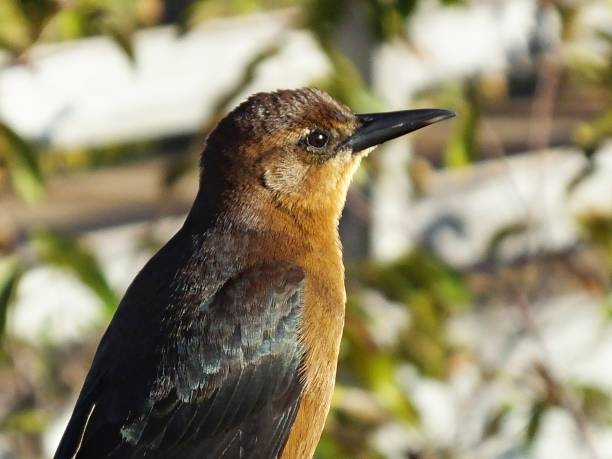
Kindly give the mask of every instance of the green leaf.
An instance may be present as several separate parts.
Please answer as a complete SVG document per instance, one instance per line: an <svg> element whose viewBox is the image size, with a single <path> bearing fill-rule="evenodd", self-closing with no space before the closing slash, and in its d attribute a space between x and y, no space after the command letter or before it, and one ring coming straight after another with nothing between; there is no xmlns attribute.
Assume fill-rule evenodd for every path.
<svg viewBox="0 0 612 459"><path fill-rule="evenodd" d="M132 30L109 21L103 27L104 32L110 37L121 50L129 60L131 64L134 64L136 59L133 44L133 35Z"/></svg>
<svg viewBox="0 0 612 459"><path fill-rule="evenodd" d="M191 154L183 154L175 158L173 157L169 160L165 162L162 172L162 186L166 189L173 187L176 183L192 171L198 168L198 154Z"/></svg>
<svg viewBox="0 0 612 459"><path fill-rule="evenodd" d="M584 151L587 158L591 158L601 146L605 142L612 136L612 110L608 110L593 120L588 122L582 122L575 128L572 136L575 143L577 143Z"/></svg>
<svg viewBox="0 0 612 459"><path fill-rule="evenodd" d="M347 455L343 453L342 449L338 441L334 438L329 435L324 435L321 439L317 446L314 458L317 459L351 459Z"/></svg>
<svg viewBox="0 0 612 459"><path fill-rule="evenodd" d="M485 253L485 258L489 260L496 260L500 253L503 243L509 239L516 236L525 234L529 228L525 222L515 222L505 226L496 231L488 243Z"/></svg>
<svg viewBox="0 0 612 459"><path fill-rule="evenodd" d="M346 104L356 112L367 112L382 111L387 108L381 100L368 88L359 71L352 61L345 56L341 51L330 45L322 46L334 69L331 76L319 82L315 82L311 85L319 87L327 91L330 95Z"/></svg>
<svg viewBox="0 0 612 459"><path fill-rule="evenodd" d="M0 261L0 339L4 338L6 331L6 323L8 310L13 298L20 278L22 274L22 270L18 263L12 258L7 258Z"/></svg>
<svg viewBox="0 0 612 459"><path fill-rule="evenodd" d="M21 54L30 44L30 28L27 20L23 15L21 10L14 0L12 1L4 0L0 2L0 48L7 51L15 57Z"/></svg>
<svg viewBox="0 0 612 459"><path fill-rule="evenodd" d="M332 36L339 26L341 20L347 6L347 0L337 0L333 1L325 0L307 0L303 10L306 16L306 22L307 26L315 35L320 42L327 44L332 41Z"/></svg>
<svg viewBox="0 0 612 459"><path fill-rule="evenodd" d="M418 1L419 0L397 0L397 8L400 13L402 17L406 18L412 15L415 11Z"/></svg>
<svg viewBox="0 0 612 459"><path fill-rule="evenodd" d="M44 411L40 409L24 409L22 410L14 411L11 413L3 420L2 425L3 430L10 432L16 432L30 434L37 434L43 432L48 420L48 418Z"/></svg>
<svg viewBox="0 0 612 459"><path fill-rule="evenodd" d="M591 420L608 423L608 424L612 423L612 395L602 388L592 385L587 384L583 385L580 385L572 389L577 393L580 400L583 413Z"/></svg>
<svg viewBox="0 0 612 459"><path fill-rule="evenodd" d="M573 193L579 186L587 180L592 177L597 170L593 161L590 158L587 163L583 165L580 169L572 178L568 183L566 189L567 194Z"/></svg>
<svg viewBox="0 0 612 459"><path fill-rule="evenodd" d="M347 307L349 312L345 326L345 332L343 336L343 352L341 364L345 371L349 369L353 376L360 386L369 391L381 407L397 419L409 424L415 424L418 420L418 414L409 397L404 391L397 378L396 371L400 363L395 353L389 353L381 352L372 341L366 326L367 317L363 313L357 297L352 296Z"/></svg>
<svg viewBox="0 0 612 459"><path fill-rule="evenodd" d="M179 1L177 6L166 6L167 9L171 9L171 14L168 16L172 22L178 24L180 34L184 33L200 23L207 20L241 15L252 14L259 11L266 11L268 12L277 8L283 8L295 6L304 3L304 0L226 0L222 1L214 0ZM167 5L174 2L167 1ZM186 4L182 8L181 4Z"/></svg>
<svg viewBox="0 0 612 459"><path fill-rule="evenodd" d="M39 164L37 151L6 124L0 121L0 157L3 158L9 173L14 188L23 198L27 202L31 204L41 200L45 194L44 181Z"/></svg>
<svg viewBox="0 0 612 459"><path fill-rule="evenodd" d="M511 410L511 405L504 404L493 411L487 418L484 425L483 432L483 438L486 438L496 436L500 432L503 422Z"/></svg>
<svg viewBox="0 0 612 459"><path fill-rule="evenodd" d="M366 284L383 292L386 296L394 301L403 302L413 300L413 294L424 294L450 311L463 304L468 303L471 299L471 295L461 274L450 267L428 250L413 250L412 252L401 257L389 264L364 263L356 275L364 280Z"/></svg>
<svg viewBox="0 0 612 459"><path fill-rule="evenodd" d="M56 35L58 40L69 40L78 38L82 36L86 35L86 23L87 19L86 15L81 13L75 9L62 9L53 19L56 30Z"/></svg>
<svg viewBox="0 0 612 459"><path fill-rule="evenodd" d="M118 303L118 297L112 289L103 273L101 268L95 257L84 247L72 238L49 231L37 231L32 236L31 241L39 257L46 262L70 272L95 293L104 306L109 318L114 312Z"/></svg>
<svg viewBox="0 0 612 459"><path fill-rule="evenodd" d="M375 38L382 42L391 40L396 37L406 38L405 29L406 31L406 15L410 13L411 9L409 5L405 4L400 8L392 2L376 0L368 0L366 3L368 7L368 16L370 28Z"/></svg>
<svg viewBox="0 0 612 459"><path fill-rule="evenodd" d="M549 406L547 402L541 400L537 400L532 407L529 420L525 434L525 438L527 445L532 445L541 425L542 418Z"/></svg>
<svg viewBox="0 0 612 459"><path fill-rule="evenodd" d="M608 267L608 272L612 277L612 214L595 212L591 212L583 215L578 218L579 226L586 239L598 249L607 263Z"/></svg>
<svg viewBox="0 0 612 459"><path fill-rule="evenodd" d="M40 35L43 29L49 20L59 9L59 2L52 0L19 0L15 3L20 9L23 16L28 22L30 38L32 42L36 41Z"/></svg>
<svg viewBox="0 0 612 459"><path fill-rule="evenodd" d="M414 424L418 421L419 417L416 409L399 384L397 380L396 371L398 364L391 356L380 353L371 355L367 363L367 379L371 390L383 407L393 414L395 419L403 421L410 424Z"/></svg>
<svg viewBox="0 0 612 459"><path fill-rule="evenodd" d="M457 109L458 115L457 120L454 124L454 130L447 144L444 156L445 166L449 168L458 168L467 166L474 160L476 144L476 135L480 119L480 113L477 94L477 87L475 81L470 80L467 84L464 90L464 99Z"/></svg>

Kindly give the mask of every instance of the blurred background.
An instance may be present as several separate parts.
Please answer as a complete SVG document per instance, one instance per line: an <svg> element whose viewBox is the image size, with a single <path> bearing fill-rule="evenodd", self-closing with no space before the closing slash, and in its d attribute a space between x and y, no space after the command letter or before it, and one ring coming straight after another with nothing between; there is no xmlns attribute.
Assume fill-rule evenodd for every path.
<svg viewBox="0 0 612 459"><path fill-rule="evenodd" d="M341 224L347 269L348 310L333 406L316 458L506 459L533 458L608 459L612 457L612 18L611 1L607 0L4 0L0 2L0 458L48 458L53 454L102 333L127 285L145 262L181 225L197 189L197 160L207 134L222 115L252 92L308 85L321 87L359 112L421 107L451 107L459 117L386 145L370 157L355 179Z"/></svg>

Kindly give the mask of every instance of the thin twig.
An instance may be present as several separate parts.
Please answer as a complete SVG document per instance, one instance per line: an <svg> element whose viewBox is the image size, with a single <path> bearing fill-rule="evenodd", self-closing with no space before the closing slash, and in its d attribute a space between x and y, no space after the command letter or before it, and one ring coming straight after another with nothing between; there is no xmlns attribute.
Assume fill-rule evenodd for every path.
<svg viewBox="0 0 612 459"><path fill-rule="evenodd" d="M521 289L515 288L516 301L522 316L526 329L536 342L540 348L543 358L536 366L540 374L557 396L559 405L563 408L570 414L583 441L592 459L600 459L594 446L590 429L588 424L587 417L574 398L565 388L553 367L553 361L552 356L542 336L536 321L532 313L532 306L529 301L527 294Z"/></svg>
<svg viewBox="0 0 612 459"><path fill-rule="evenodd" d="M561 70L558 62L553 56L554 51L550 51L539 58L537 66L537 81L534 100L532 106L531 122L529 128L528 149L531 151L542 151L548 148L551 136L555 103L557 95Z"/></svg>
<svg viewBox="0 0 612 459"><path fill-rule="evenodd" d="M536 321L533 316L532 309L528 296L524 289L515 288L516 294L516 301L522 316L525 328L538 344L544 357L538 365L539 371L558 395L558 402L570 415L592 459L598 459L588 424L587 417L578 404L565 388L553 368L552 357L543 339ZM532 114L531 133L528 144L531 150L535 150L544 153L549 143L554 111L554 104L557 94L560 70L556 62L548 58L541 59L538 75L538 87L532 107ZM508 166L507 155L497 133L484 121L482 125L490 140L491 147L495 154ZM534 209L522 194L508 167L510 180L525 209L527 223L529 227L535 218ZM533 245L529 242L528 253L532 253Z"/></svg>

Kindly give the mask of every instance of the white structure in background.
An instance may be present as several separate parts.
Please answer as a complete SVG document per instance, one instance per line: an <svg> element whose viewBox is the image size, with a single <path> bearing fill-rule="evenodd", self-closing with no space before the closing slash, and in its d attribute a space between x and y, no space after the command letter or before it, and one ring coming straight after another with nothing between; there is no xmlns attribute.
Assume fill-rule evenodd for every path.
<svg viewBox="0 0 612 459"><path fill-rule="evenodd" d="M131 64L119 48L105 36L57 44L39 46L31 53L32 63L27 66L15 66L0 72L0 116L24 136L59 147L95 145L197 132L212 110L217 98L239 81L247 64L258 53L274 45L280 46L280 52L261 65L254 81L247 93L284 87L300 87L327 74L330 69L327 59L307 32L293 30L289 25L291 13L259 15L228 20L211 21L180 37L173 26L141 31L135 35L135 65Z"/></svg>
<svg viewBox="0 0 612 459"><path fill-rule="evenodd" d="M280 46L280 53L266 61L260 68L253 83L244 94L283 87L303 86L323 77L331 71L328 61L309 32L292 30L291 21L291 11L209 22L180 37L172 26L138 32L135 37L135 65L130 64L126 56L108 38L99 37L57 44L39 46L31 52L31 64L3 69L0 73L0 116L24 136L59 147L85 146L186 133L197 131L212 109L217 97L237 82L249 60L259 52L273 45ZM536 6L532 0L514 0L510 2L478 2L467 8L440 9L432 2L426 2L411 21L410 34L417 50L391 43L383 46L374 55L374 85L389 103L403 105L418 90L441 81L471 74L480 70L501 68L505 65L509 52L525 52Z"/></svg>
<svg viewBox="0 0 612 459"><path fill-rule="evenodd" d="M435 2L424 2L408 24L408 32L414 48L401 43L391 43L383 45L375 57L374 72L374 85L379 94L392 103L394 109L404 108L407 101L418 91L450 79L472 75L482 71L493 71L505 68L511 54L526 55L528 50L528 42L535 23L535 2L528 0L515 0L508 2L474 2L467 8L450 8L440 9ZM406 147L406 139L391 142L384 150L379 161L380 172L373 190L371 243L374 256L381 259L392 259L403 253L414 244L414 219L411 215L411 187L407 172L411 153Z"/></svg>
<svg viewBox="0 0 612 459"><path fill-rule="evenodd" d="M102 37L39 47L33 50L30 66L12 66L0 72L0 116L24 136L58 147L95 145L195 132L211 112L218 96L233 86L252 57L272 45L278 45L281 51L261 65L253 82L239 98L255 91L306 85L330 73L329 62L311 35L291 28L293 12L286 12L207 22L185 36L178 36L174 28L167 27L139 32L135 38L136 64L131 65L124 54L108 39ZM434 0L420 3L407 29L415 48L396 43L385 44L374 53L373 85L392 108L403 108L418 90L446 80L504 68L510 56L526 55L530 33L534 26L536 4L535 0L475 1L465 8L440 8ZM403 139L389 144L380 159L381 172L374 188L372 212L373 255L382 259L393 258L411 246L415 235L415 219L411 217L410 188L406 171L409 152ZM612 21L610 10L602 1L594 1L585 9L582 20L604 31ZM585 46L597 46L585 40Z"/></svg>
<svg viewBox="0 0 612 459"><path fill-rule="evenodd" d="M135 65L107 38L102 37L39 47L33 51L31 65L13 67L0 72L0 115L25 136L59 147L93 145L195 132L211 112L218 96L233 86L252 57L269 46L279 44L281 51L262 65L254 81L241 97L256 91L305 85L330 73L329 63L311 35L291 28L291 12L208 22L184 36L177 36L175 28L169 27L138 32L135 39ZM514 0L510 2L477 2L466 8L439 9L436 2L425 2L411 21L409 32L416 49L400 44L386 44L375 52L373 68L375 89L394 108L404 108L415 92L437 82L468 75L478 71L503 68L510 53L526 53L528 37L533 24L535 5L532 0ZM392 258L410 247L410 185L406 174L409 152L404 139L390 144L381 156L381 173L374 188L372 224L372 253L379 258Z"/></svg>

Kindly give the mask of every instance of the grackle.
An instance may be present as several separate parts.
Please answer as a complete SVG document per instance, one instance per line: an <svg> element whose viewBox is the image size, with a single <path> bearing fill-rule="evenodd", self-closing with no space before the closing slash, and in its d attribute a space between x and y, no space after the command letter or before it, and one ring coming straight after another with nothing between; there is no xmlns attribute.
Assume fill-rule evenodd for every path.
<svg viewBox="0 0 612 459"><path fill-rule="evenodd" d="M357 115L322 91L306 88L255 94L227 115L209 135L201 160L200 186L195 202L182 228L144 267L128 289L100 343L55 458L283 458L298 459L312 458L330 406L345 311L344 270L337 228L350 180L362 158L378 144L455 115L448 110L428 109Z"/></svg>

